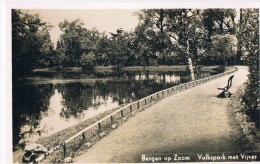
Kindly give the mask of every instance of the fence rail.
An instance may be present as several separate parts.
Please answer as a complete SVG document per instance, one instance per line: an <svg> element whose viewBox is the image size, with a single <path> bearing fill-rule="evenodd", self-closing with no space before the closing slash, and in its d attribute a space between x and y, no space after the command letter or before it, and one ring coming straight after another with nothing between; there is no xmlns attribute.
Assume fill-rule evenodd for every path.
<svg viewBox="0 0 260 164"><path fill-rule="evenodd" d="M212 80L232 73L238 70L235 66L235 70L230 70L230 71L211 76L196 80L185 83L180 84L176 86L165 89L152 94L141 99L131 103L123 107L108 115L91 125L80 131L63 142L59 147L63 147L63 151L62 155L64 159L69 154L70 154L81 145L90 141L92 137L98 136L100 138L104 137L106 130L107 132L116 127L121 123L123 122L128 118L132 117L137 112L143 110L147 107L156 102L169 96L177 93L183 90L191 88Z"/></svg>

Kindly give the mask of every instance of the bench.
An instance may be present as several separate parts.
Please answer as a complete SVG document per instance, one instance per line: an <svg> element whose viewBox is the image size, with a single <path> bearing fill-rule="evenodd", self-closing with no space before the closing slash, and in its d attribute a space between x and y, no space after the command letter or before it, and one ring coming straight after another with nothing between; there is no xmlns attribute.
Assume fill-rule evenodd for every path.
<svg viewBox="0 0 260 164"><path fill-rule="evenodd" d="M226 86L223 88L216 88L219 90L223 90L218 96L218 97L223 98L228 98L232 95L231 94L228 90L231 88L232 84L232 80L234 76L235 75L233 75L229 77L228 81L227 86Z"/></svg>

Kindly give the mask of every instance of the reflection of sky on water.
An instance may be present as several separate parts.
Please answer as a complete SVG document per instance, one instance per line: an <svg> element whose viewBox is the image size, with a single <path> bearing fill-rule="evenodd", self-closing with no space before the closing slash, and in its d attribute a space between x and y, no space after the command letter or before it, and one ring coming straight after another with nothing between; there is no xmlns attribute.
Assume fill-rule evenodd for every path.
<svg viewBox="0 0 260 164"><path fill-rule="evenodd" d="M173 83L180 82L180 76L170 75L164 75L160 76L156 75L135 75L134 79L135 78L137 80L142 80L153 79L157 80L155 81L159 83L162 82L169 83Z"/></svg>
<svg viewBox="0 0 260 164"><path fill-rule="evenodd" d="M53 96L51 96L50 100L50 104L47 111L43 112L41 112L42 118L39 125L38 124L37 129L43 129L41 135L43 137L51 135L70 126L74 125L84 120L92 117L96 115L111 109L118 107L118 102L114 102L112 98L108 97L105 102L100 95L98 96L92 100L93 106L92 106L80 113L78 113L76 117L72 117L66 118L66 117L62 115L62 110L68 110L65 108L67 108L63 103L64 100L61 93L60 94L56 88ZM22 126L21 127L21 132L25 132L31 130L32 126L27 124ZM35 140L33 136L30 136L31 140ZM36 129L33 130L36 131Z"/></svg>
<svg viewBox="0 0 260 164"><path fill-rule="evenodd" d="M51 135L70 126L74 125L86 119L91 118L96 115L130 102L141 98L163 89L188 81L189 77L186 73L166 72L125 72L121 73L117 73L110 76L110 74L103 74L91 75L91 78L85 78L90 75L80 74L66 76L62 75L67 80L63 80L59 74L58 79L52 74L47 84L46 80L42 79L37 76L36 80L29 80L26 85L20 85L15 89L14 105L13 109L15 113L12 118L17 121L14 127L14 143L16 143L22 138L33 142L37 140L39 136L43 137ZM75 79L75 77L79 77L77 81L70 81L69 77ZM23 137L17 137L19 133L24 133ZM41 134L35 132L41 130ZM107 79L103 81L99 79ZM28 82L33 81L31 84ZM24 110L20 110L21 107Z"/></svg>

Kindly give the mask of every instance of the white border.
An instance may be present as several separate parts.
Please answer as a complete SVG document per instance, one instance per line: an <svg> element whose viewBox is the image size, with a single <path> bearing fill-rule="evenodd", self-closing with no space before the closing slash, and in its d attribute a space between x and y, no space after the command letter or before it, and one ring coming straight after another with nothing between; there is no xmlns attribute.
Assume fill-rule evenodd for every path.
<svg viewBox="0 0 260 164"><path fill-rule="evenodd" d="M5 164L12 163L12 104L12 85L11 72L12 74L11 61L11 9L132 9L155 8L201 8L199 9L208 8L260 8L260 1L256 0L250 1L240 0L224 1L226 0L214 1L201 0L199 1L179 1L181 0L176 1L164 0L165 1L151 0L144 0L140 1L134 0L118 0L110 1L112 0L98 1L89 1L75 0L77 1L69 0L61 0L57 1L48 0L42 1L28 0L24 1L12 0L2 1L0 0L1 24L0 22L1 28L1 42L0 53L1 51L0 60L0 67L1 73L0 72L1 81L0 90L1 95L0 100L0 132L1 136L0 145L0 163Z"/></svg>
<svg viewBox="0 0 260 164"><path fill-rule="evenodd" d="M258 8L260 7L260 3L259 1L255 2L246 1L248 2L239 1L196 1L198 2L192 1L175 2L167 1L156 2L154 1L137 1L133 2L129 1L124 1L122 2L116 1L106 2L108 1L102 2L96 2L98 1L92 2L93 1L89 2L84 1L78 2L73 2L69 1L71 2L61 2L63 3L55 2L52 3L48 2L33 2L35 3L26 2L20 3L22 2L11 2L7 3L7 9L13 8L20 9L109 9L132 9L155 8L201 8L199 9L208 8L242 8L240 7L247 8Z"/></svg>

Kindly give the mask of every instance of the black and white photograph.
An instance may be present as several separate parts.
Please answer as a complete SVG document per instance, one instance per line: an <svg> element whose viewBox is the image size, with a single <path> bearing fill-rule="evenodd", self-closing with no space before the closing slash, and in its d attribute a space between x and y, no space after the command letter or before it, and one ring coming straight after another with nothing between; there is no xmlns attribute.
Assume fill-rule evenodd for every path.
<svg viewBox="0 0 260 164"><path fill-rule="evenodd" d="M198 7L198 1L196 6L177 6L171 5L147 7L145 5L129 8L120 7L68 8L56 8L9 7L10 28L6 28L10 35L10 54L5 54L10 60L9 80L11 105L3 110L10 112L10 146L12 163L154 163L219 162L260 162L260 102L259 79L259 6L249 7L230 5L219 7Z"/></svg>

